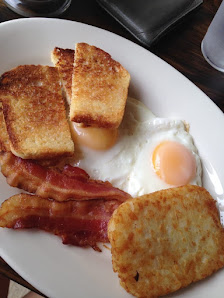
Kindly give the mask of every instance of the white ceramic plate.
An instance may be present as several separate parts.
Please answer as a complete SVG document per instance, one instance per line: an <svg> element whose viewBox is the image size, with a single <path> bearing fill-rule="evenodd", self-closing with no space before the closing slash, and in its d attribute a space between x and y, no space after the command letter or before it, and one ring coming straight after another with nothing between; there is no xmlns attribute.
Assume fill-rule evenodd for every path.
<svg viewBox="0 0 224 298"><path fill-rule="evenodd" d="M103 30L79 23L63 20L36 18L34 19L21 19L0 24L0 74L18 65L25 64L43 64L52 65L50 59L50 51L56 46L64 48L74 48L75 42L85 42L98 46L111 54L113 58L120 62L127 68L131 75L130 95L141 100L152 110L155 115L162 117L177 117L190 123L190 131L193 136L203 162L204 178L204 185L216 199L222 200L223 196L224 172L224 138L222 130L224 126L224 119L223 114L211 100L188 80L178 72L159 58L137 45L125 39ZM32 231L16 231L5 229L0 229L0 254L12 268L35 287L49 297L67 298L76 297L118 298L131 297L120 286L117 276L112 270L110 251L105 248L102 254L89 249L62 245L59 238L44 232ZM172 297L182 296L187 297L223 297L223 291L224 269L219 271L211 277L176 293ZM12 195L21 191L7 186L4 176L0 175L0 203Z"/></svg>

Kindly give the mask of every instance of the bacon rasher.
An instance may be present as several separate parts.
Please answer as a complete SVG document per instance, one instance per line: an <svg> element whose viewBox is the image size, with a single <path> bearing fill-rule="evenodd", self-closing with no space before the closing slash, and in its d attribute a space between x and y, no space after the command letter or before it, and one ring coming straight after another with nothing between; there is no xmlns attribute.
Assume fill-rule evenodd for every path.
<svg viewBox="0 0 224 298"><path fill-rule="evenodd" d="M122 203L116 200L101 200L77 201L57 202L53 200L41 198L35 195L23 194L11 196L9 199L2 203L0 210L0 227L3 227L15 229L36 228L52 233L61 237L64 244L70 244L78 246L91 246L96 250L100 251L97 242L108 242L107 231L108 222L113 212L113 211Z"/></svg>
<svg viewBox="0 0 224 298"><path fill-rule="evenodd" d="M124 201L131 197L130 195L113 186L108 182L104 182L90 179L89 175L83 170L77 167L73 167L69 165L65 166L63 170L55 169L42 166L31 160L25 160L15 156L9 152L1 152L0 157L1 173L7 178L7 182L10 186L17 187L37 195L43 198L51 198L58 201L101 199L109 200L116 199L114 200Z"/></svg>

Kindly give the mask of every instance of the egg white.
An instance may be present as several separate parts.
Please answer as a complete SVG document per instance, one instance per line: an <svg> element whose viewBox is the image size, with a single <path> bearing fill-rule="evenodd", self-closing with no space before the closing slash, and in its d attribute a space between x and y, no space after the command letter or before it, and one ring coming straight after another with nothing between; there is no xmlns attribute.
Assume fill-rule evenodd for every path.
<svg viewBox="0 0 224 298"><path fill-rule="evenodd" d="M192 184L201 185L201 165L200 158L191 136L185 129L185 125L183 121L174 119L156 118L153 114L144 104L132 98L128 98L124 117L119 129L119 136L115 145L108 150L102 151L93 150L84 146L80 146L76 148L79 153L74 165L82 168L89 174L91 178L110 182L115 186L129 193L134 197L162 189L174 187L166 183L158 177L153 168L151 158L153 152L157 145L164 141L176 141L186 146L191 151L195 158L197 170L195 178L190 183Z"/></svg>
<svg viewBox="0 0 224 298"><path fill-rule="evenodd" d="M139 133L142 133L142 137L147 136L144 143L141 147L141 151L139 154L131 173L129 177L129 183L127 187L128 190L134 197L159 190L174 187L174 185L168 184L164 181L155 173L151 159L153 152L157 146L161 143L165 141L172 141L177 142L184 145L188 149L192 152L196 162L196 176L189 182L192 184L201 186L202 184L201 175L202 177L202 170L200 158L191 136L185 129L184 121L178 120L174 120L158 118L153 119L155 120L144 124L146 125L140 129Z"/></svg>

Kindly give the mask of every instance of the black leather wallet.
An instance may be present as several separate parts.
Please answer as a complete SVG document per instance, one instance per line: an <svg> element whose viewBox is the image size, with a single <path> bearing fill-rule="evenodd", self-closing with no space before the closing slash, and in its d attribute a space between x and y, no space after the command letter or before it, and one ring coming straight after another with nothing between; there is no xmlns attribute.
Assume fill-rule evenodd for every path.
<svg viewBox="0 0 224 298"><path fill-rule="evenodd" d="M111 15L119 22L146 47L149 47L169 30L173 28L180 20L186 16L201 4L204 0L110 0L97 0L98 3Z"/></svg>

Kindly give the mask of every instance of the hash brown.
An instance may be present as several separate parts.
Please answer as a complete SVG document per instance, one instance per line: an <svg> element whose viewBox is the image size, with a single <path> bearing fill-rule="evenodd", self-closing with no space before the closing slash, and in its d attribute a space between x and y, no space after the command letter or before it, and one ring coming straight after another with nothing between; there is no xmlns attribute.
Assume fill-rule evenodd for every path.
<svg viewBox="0 0 224 298"><path fill-rule="evenodd" d="M112 260L114 272L118 272L121 285L130 293L138 297L156 297L168 294L188 285L193 282L203 279L224 266L224 230L220 223L219 214L216 206L216 202L204 188L197 186L188 185L186 186L159 191L127 201L120 206L113 214L108 227L108 234L112 249Z"/></svg>

